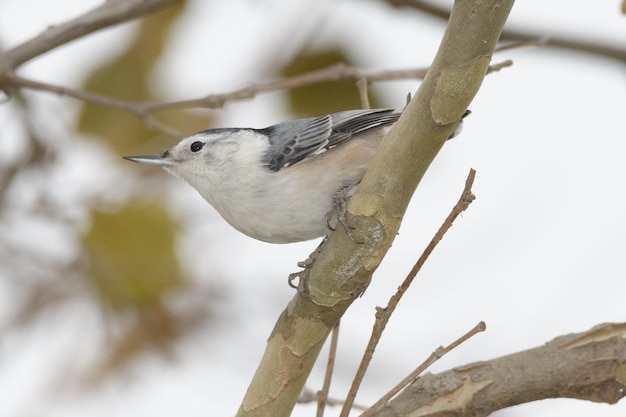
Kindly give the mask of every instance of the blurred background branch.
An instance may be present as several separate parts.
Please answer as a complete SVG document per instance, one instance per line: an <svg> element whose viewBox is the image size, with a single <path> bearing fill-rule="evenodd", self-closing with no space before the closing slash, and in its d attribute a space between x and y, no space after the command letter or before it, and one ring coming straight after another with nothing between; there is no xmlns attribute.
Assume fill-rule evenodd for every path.
<svg viewBox="0 0 626 417"><path fill-rule="evenodd" d="M325 82L336 82L340 81L353 83L358 87L360 83L370 84L374 82L401 80L421 80L428 69L387 70L383 71L364 71L346 65L342 63L337 63L321 69L275 81L255 84L229 92L209 95L199 98L175 101L149 102L132 102L70 88L48 84L19 77L14 75L8 76L7 81L14 88L22 88L53 93L63 96L68 96L86 102L110 107L129 112L141 119L148 129L157 131L174 139L181 139L185 134L158 121L152 114L157 111L164 110L197 108L216 109L222 108L228 102L250 99L263 92L273 92L313 85ZM497 71L512 65L512 61L507 60L490 66L489 72Z"/></svg>
<svg viewBox="0 0 626 417"><path fill-rule="evenodd" d="M626 49L613 46L587 39L577 39L572 36L547 35L539 31L535 32L528 30L518 30L508 27L503 31L500 41L506 41L521 42L541 40L541 43L546 46L594 55L606 58L614 59L622 63L626 64ZM432 1L414 0L384 0L394 7L404 7L413 9L445 21L449 18L450 9Z"/></svg>
<svg viewBox="0 0 626 417"><path fill-rule="evenodd" d="M36 37L7 51L0 56L0 80L15 70L24 63L53 49L102 29L117 25L121 23L148 15L168 6L184 1L182 0L135 0L131 1L119 0L106 0L99 6L80 16L58 25L51 26Z"/></svg>

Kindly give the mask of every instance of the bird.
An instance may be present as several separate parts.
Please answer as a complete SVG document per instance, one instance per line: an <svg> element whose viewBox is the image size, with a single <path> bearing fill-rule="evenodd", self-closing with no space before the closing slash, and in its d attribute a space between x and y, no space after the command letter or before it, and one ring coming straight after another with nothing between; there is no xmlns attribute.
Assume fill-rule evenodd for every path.
<svg viewBox="0 0 626 417"><path fill-rule="evenodd" d="M351 196L364 175L366 170L383 138L402 114L394 109L363 109L343 111L318 117L289 120L264 128L214 128L192 134L161 154L128 156L123 158L138 163L160 166L173 175L186 181L233 227L244 234L258 240L271 243L289 243L310 240L328 235L342 217L337 211L337 201L344 201Z"/></svg>

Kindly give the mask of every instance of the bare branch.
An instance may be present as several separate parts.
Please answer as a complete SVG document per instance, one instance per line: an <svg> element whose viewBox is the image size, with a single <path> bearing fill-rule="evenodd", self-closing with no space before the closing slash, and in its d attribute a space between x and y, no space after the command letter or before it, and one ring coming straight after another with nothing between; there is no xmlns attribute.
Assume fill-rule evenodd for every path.
<svg viewBox="0 0 626 417"><path fill-rule="evenodd" d="M588 40L569 38L558 36L552 36L546 37L542 34L507 28L502 32L501 40L505 40L523 42L534 42L538 39L541 39L541 43L549 46L573 50L579 52L615 59L626 63L626 49L615 47L600 43ZM421 0L384 0L395 7L406 6L419 10L436 17L447 20L450 15L450 10L433 3Z"/></svg>
<svg viewBox="0 0 626 417"><path fill-rule="evenodd" d="M426 370L430 366L445 355L478 333L483 332L486 328L485 323L481 321L466 333L446 347L440 347L430 354L428 358L406 377L387 393L383 396L373 405L367 410L360 415L360 417L370 417L381 407L385 404L399 392Z"/></svg>
<svg viewBox="0 0 626 417"><path fill-rule="evenodd" d="M316 417L323 417L325 407L328 401L328 396L333 372L337 349L340 324L338 323L334 328L332 333L327 365L325 376L322 389L318 393L318 404Z"/></svg>
<svg viewBox="0 0 626 417"><path fill-rule="evenodd" d="M364 109L369 109L371 108L369 100L368 87L368 82L366 79L362 79L356 82L359 93L361 103L361 107Z"/></svg>
<svg viewBox="0 0 626 417"><path fill-rule="evenodd" d="M103 28L108 27L140 17L167 6L180 2L182 0L107 0L97 7L80 16L58 25L50 27L40 34L26 42L13 48L0 56L0 79L3 74L12 72L23 63L68 42L80 38Z"/></svg>
<svg viewBox="0 0 626 417"><path fill-rule="evenodd" d="M370 363L377 345L388 322L396 308L399 302L410 286L417 274L437 245L453 224L454 220L464 211L468 208L471 203L475 198L471 191L475 175L475 170L471 169L466 180L464 189L459 199L416 263L396 292L390 299L385 308L377 308L376 318L369 341L348 394L341 413L341 417L346 417L349 413L363 378Z"/></svg>
<svg viewBox="0 0 626 417"><path fill-rule="evenodd" d="M490 65L487 71L488 74L495 72L497 72L504 68L509 67L513 65L513 61L511 60L506 60L499 63L494 64Z"/></svg>
<svg viewBox="0 0 626 417"><path fill-rule="evenodd" d="M300 404L306 404L318 401L319 396L318 392L307 388L304 388L299 397L297 402ZM330 406L339 406L343 405L344 400L335 398L327 397L326 404ZM364 411L369 407L359 404L355 403L352 408L355 410L359 410Z"/></svg>
<svg viewBox="0 0 626 417"><path fill-rule="evenodd" d="M102 95L79 90L71 88L44 83L27 79L15 75L11 77L11 85L17 86L34 90L50 92L63 96L67 96L90 103L102 105L127 111L142 120L148 129L158 131L169 137L176 139L180 139L184 134L162 123L150 113L150 103L135 103L117 99L112 97Z"/></svg>
<svg viewBox="0 0 626 417"><path fill-rule="evenodd" d="M416 380L394 399L380 409L374 416L381 417L416 415L424 417L480 417L489 415L495 411L515 405L550 398L572 398L614 404L626 395L626 323L599 325L586 332L559 337L539 347L490 360L460 367L438 374L426 374Z"/></svg>

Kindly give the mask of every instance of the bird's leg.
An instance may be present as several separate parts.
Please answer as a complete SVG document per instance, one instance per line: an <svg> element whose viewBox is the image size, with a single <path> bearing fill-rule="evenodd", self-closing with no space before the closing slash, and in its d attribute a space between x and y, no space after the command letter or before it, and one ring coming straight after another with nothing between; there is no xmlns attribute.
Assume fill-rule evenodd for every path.
<svg viewBox="0 0 626 417"><path fill-rule="evenodd" d="M310 294L308 284L308 279L310 271L327 238L325 236L320 244L309 256L306 260L298 262L297 266L303 269L302 270L289 274L288 279L288 285L292 288L296 289L299 295L305 297L310 297Z"/></svg>
<svg viewBox="0 0 626 417"><path fill-rule="evenodd" d="M332 219L336 216L338 222L342 224L349 238L354 242L359 243L363 243L355 239L354 234L356 228L348 223L347 216L347 201L355 185L346 185L338 190L334 195L331 210L325 215L325 222L327 226L331 231L335 231L335 227L332 224ZM289 286L297 290L300 295L305 296L310 296L308 289L308 275L311 268L317 257L322 250L324 245L328 239L327 235L305 261L298 262L298 267L303 268L301 271L289 274L288 281Z"/></svg>
<svg viewBox="0 0 626 417"><path fill-rule="evenodd" d="M307 296L309 295L307 282L309 271L312 267L317 257L321 251L324 245L327 240L327 236L325 236L315 250L310 254L306 260L298 262L297 266L304 269L297 272L289 274L288 279L288 283L290 287L297 289L299 294L303 296ZM296 279L299 281L296 283Z"/></svg>
<svg viewBox="0 0 626 417"><path fill-rule="evenodd" d="M363 243L357 241L354 236L354 231L356 228L348 223L347 214L348 214L347 207L347 202L350 195L354 188L354 185L346 185L338 190L333 197L333 202L331 210L325 215L325 221L328 228L333 231L335 230L331 223L332 219L336 216L338 222L342 224L349 238L356 243Z"/></svg>

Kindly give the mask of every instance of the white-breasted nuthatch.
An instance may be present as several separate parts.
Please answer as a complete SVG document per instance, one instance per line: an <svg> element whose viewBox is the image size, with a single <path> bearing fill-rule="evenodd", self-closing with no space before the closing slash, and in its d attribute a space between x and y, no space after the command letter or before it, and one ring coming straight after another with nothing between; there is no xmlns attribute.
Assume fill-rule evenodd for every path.
<svg viewBox="0 0 626 417"><path fill-rule="evenodd" d="M175 146L159 155L127 156L123 158L136 162L161 166L170 173L185 180L201 194L231 226L250 237L270 243L287 243L307 240L327 235L338 217L329 221L328 215L333 212L337 194L348 198L362 178L384 135L397 120L401 113L392 109L346 111L319 117L286 121L263 129L241 128L220 128L201 131L183 139Z"/></svg>

